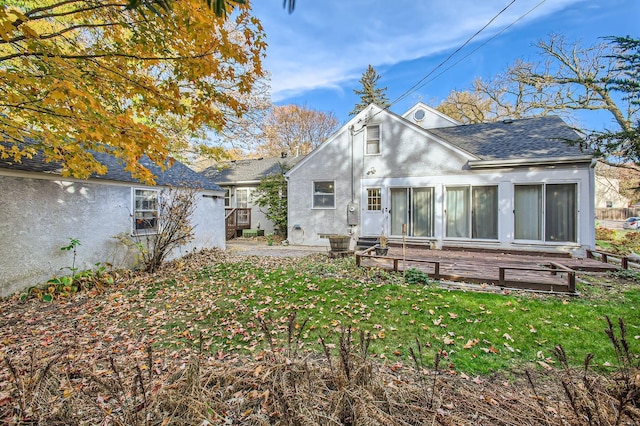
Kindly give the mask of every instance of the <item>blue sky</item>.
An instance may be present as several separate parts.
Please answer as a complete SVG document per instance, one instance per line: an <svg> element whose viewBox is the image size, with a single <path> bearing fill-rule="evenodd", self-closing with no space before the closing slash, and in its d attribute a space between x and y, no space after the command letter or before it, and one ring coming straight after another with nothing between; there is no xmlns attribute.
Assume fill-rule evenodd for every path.
<svg viewBox="0 0 640 426"><path fill-rule="evenodd" d="M349 113L359 99L352 90L360 88L359 79L370 63L381 76L379 87L385 87L392 102L418 82L509 4L511 0L299 0L292 15L282 8L282 0L253 0L252 5L255 15L263 22L269 45L264 65L271 74L272 100L277 104L299 104L314 109L334 113L340 122L348 121ZM392 111L401 114L420 100L434 107L452 90L465 90L478 77L489 79L505 69L517 59L536 61L540 59L534 45L540 40L547 40L551 34L564 35L568 42L579 41L584 47L601 41L599 37L614 35L640 36L640 0L516 0L505 12L442 68L434 76L482 44L488 42L473 54L391 107ZM585 118L593 129L607 124L596 118ZM486 41L512 23L510 28L490 41Z"/></svg>

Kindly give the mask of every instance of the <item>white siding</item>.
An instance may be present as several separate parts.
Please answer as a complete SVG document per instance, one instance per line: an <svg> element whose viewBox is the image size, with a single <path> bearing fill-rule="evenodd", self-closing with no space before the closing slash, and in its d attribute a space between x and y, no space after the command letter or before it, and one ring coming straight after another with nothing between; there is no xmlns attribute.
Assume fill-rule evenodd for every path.
<svg viewBox="0 0 640 426"><path fill-rule="evenodd" d="M351 201L358 202L361 221L366 208L366 188L382 188L384 209L389 207L389 188L414 187L434 187L434 238L421 238L422 242L432 242L439 247L447 245L511 249L570 251L578 255L584 254L584 249L594 247L593 169L588 163L531 167L519 167L472 170L467 163L478 158L455 147L433 138L394 115L369 109L354 118L319 148L295 167L289 174L289 232L291 244L328 245L327 241L319 237L324 234L351 234L355 237L364 234L361 226L349 226L347 222L347 207ZM577 185L578 210L576 243L547 243L523 244L514 240L514 186L518 184L573 183ZM498 185L498 241L487 241L444 238L446 222L444 212L446 185ZM336 180L336 209L316 210L311 208L311 187L314 180ZM364 155L364 138L366 125L380 123L380 155ZM384 219L388 231L388 213Z"/></svg>

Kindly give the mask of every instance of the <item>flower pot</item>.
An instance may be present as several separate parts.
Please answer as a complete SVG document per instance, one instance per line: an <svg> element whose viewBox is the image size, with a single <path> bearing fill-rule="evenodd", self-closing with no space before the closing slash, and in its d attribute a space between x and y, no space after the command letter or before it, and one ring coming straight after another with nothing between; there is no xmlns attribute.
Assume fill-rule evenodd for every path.
<svg viewBox="0 0 640 426"><path fill-rule="evenodd" d="M375 247L376 256L377 255L382 256L386 256L388 253L388 247Z"/></svg>
<svg viewBox="0 0 640 426"><path fill-rule="evenodd" d="M347 235L333 235L328 237L329 239L331 250L335 252L340 251L346 251L349 249L349 245L351 237Z"/></svg>

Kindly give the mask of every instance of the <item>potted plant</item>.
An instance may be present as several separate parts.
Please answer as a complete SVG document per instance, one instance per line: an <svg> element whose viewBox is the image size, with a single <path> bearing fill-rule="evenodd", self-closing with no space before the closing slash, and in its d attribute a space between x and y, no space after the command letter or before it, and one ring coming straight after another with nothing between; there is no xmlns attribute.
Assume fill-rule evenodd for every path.
<svg viewBox="0 0 640 426"><path fill-rule="evenodd" d="M382 256L386 256L388 253L388 246L387 244L388 240L386 236L382 235L381 235L379 239L379 243L375 248L376 255Z"/></svg>
<svg viewBox="0 0 640 426"><path fill-rule="evenodd" d="M334 252L346 251L349 249L349 245L351 238L349 235L337 235L335 234L328 237L330 243L331 251Z"/></svg>

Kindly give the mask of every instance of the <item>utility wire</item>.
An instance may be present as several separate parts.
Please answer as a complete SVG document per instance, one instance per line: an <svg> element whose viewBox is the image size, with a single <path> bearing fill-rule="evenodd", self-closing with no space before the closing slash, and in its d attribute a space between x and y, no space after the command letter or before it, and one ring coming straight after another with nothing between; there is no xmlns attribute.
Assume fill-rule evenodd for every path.
<svg viewBox="0 0 640 426"><path fill-rule="evenodd" d="M390 106L393 105L407 97L421 86L421 84L431 76L435 72L447 62L456 54L461 50L483 31L494 21L511 6L517 1L513 0L499 12L486 24L479 30L469 38L459 47L433 69L426 75L406 91L393 101L392 101Z"/></svg>
<svg viewBox="0 0 640 426"><path fill-rule="evenodd" d="M449 70L467 58L481 48L500 35L524 18L544 3L547 1L543 0L542 1L522 15L517 19L497 33L491 37L467 54L452 64L430 79L415 87L414 91L421 89L423 87L429 83L435 80Z"/></svg>

